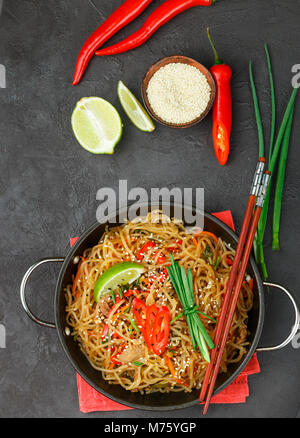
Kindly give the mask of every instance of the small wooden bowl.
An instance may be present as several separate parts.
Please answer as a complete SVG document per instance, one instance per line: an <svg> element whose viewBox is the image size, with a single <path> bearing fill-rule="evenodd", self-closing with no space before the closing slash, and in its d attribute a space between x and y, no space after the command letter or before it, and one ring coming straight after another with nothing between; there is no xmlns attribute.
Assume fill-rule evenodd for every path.
<svg viewBox="0 0 300 438"><path fill-rule="evenodd" d="M173 55L175 56L166 57L158 61L152 65L146 73L143 80L141 89L143 101L146 108L152 118L164 125L175 128L187 128L194 125L198 123L205 118L211 109L214 102L216 92L216 88L214 80L211 74L208 69L198 62L191 58L179 55ZM161 68L170 63L182 63L190 65L196 67L206 78L209 84L211 91L211 95L207 107L203 113L197 118L189 122L181 124L171 123L165 121L158 116L153 110L150 104L147 94L147 90L150 80L155 73Z"/></svg>

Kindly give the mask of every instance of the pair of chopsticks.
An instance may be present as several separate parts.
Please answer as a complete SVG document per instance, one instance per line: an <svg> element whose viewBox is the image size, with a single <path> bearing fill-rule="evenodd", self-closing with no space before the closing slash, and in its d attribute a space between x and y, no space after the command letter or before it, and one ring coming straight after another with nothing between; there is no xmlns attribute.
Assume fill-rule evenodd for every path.
<svg viewBox="0 0 300 438"><path fill-rule="evenodd" d="M255 236L260 216L264 202L270 179L271 174L268 170L264 172L265 164L265 159L261 157L258 162L252 185L237 247L229 279L227 285L226 292L217 325L214 340L215 347L211 353L211 360L207 367L200 394L200 402L205 401L203 412L204 416L208 409L213 392L226 345L241 288L243 283Z"/></svg>

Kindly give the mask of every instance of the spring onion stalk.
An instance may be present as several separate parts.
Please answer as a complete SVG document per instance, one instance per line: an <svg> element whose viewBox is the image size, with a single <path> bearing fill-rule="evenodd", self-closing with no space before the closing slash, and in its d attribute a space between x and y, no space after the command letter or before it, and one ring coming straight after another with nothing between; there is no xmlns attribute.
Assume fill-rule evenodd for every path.
<svg viewBox="0 0 300 438"><path fill-rule="evenodd" d="M289 146L292 128L294 111L294 106L291 112L286 129L283 140L280 157L277 176L277 180L276 184L274 205L273 216L273 233L272 250L280 250L279 237L279 232L281 215L283 191L285 179L286 165Z"/></svg>
<svg viewBox="0 0 300 438"><path fill-rule="evenodd" d="M276 105L275 90L274 83L273 74L270 56L267 44L265 44L265 50L267 62L269 77L270 88L271 96L271 107L272 111L271 122L270 146L269 151L269 162L270 162L272 154L274 143L275 136L276 122Z"/></svg>
<svg viewBox="0 0 300 438"><path fill-rule="evenodd" d="M257 97L256 88L253 75L252 63L250 60L249 67L249 71L251 88L254 106L256 120L258 133L259 147L259 157L263 157L265 156L264 145L264 138L262 122L258 99Z"/></svg>
<svg viewBox="0 0 300 438"><path fill-rule="evenodd" d="M262 268L263 273L265 280L267 277L267 272L265 263L264 259L263 248L263 241L267 222L269 206L270 202L271 184L272 176L274 172L285 132L289 120L290 114L293 110L296 97L297 96L298 88L295 88L292 93L290 98L285 112L283 118L276 141L274 147L272 155L269 166L269 170L271 171L271 177L269 187L266 196L264 205L261 214L260 220L258 225L259 245L259 261Z"/></svg>
<svg viewBox="0 0 300 438"><path fill-rule="evenodd" d="M208 362L210 362L210 356L209 349L214 348L214 344L207 332L198 315L199 310L195 303L193 285L193 277L191 269L189 269L187 275L184 267L179 267L178 263L175 263L172 255L170 255L171 265L166 267L171 281L176 292L180 300L182 306L184 310L183 314L179 315L178 318L184 314L186 318L190 334L193 347L196 350L198 346L203 358ZM175 318L171 323L177 319Z"/></svg>

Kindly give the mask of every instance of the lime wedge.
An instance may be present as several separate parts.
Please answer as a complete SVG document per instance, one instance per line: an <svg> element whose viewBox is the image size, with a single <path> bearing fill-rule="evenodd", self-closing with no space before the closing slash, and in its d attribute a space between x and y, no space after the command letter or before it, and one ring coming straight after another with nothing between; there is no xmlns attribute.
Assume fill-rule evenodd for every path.
<svg viewBox="0 0 300 438"><path fill-rule="evenodd" d="M71 122L74 134L81 146L90 152L96 154L113 154L116 144L120 141L122 134L122 121L116 109L108 102L102 98L94 97L86 97L78 101L72 115Z"/></svg>
<svg viewBox="0 0 300 438"><path fill-rule="evenodd" d="M147 132L151 132L155 130L155 126L147 113L141 104L124 84L122 81L119 81L118 86L118 96L120 100L122 106L125 112L134 125L139 129Z"/></svg>
<svg viewBox="0 0 300 438"><path fill-rule="evenodd" d="M137 263L131 262L124 262L115 265L103 273L97 281L94 288L94 298L97 303L102 295L114 290L119 286L129 284L137 280L144 271L143 265Z"/></svg>

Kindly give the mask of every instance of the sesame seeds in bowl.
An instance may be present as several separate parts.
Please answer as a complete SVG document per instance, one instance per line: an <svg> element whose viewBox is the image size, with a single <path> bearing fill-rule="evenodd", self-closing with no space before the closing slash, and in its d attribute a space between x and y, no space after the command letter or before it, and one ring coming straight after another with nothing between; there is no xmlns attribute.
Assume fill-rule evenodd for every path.
<svg viewBox="0 0 300 438"><path fill-rule="evenodd" d="M151 66L145 76L142 87L142 93L145 106L152 117L165 125L173 127L182 128L191 126L201 121L209 112L213 104L215 96L215 83L210 73L205 67L194 60L183 56L172 56L161 60Z"/></svg>

